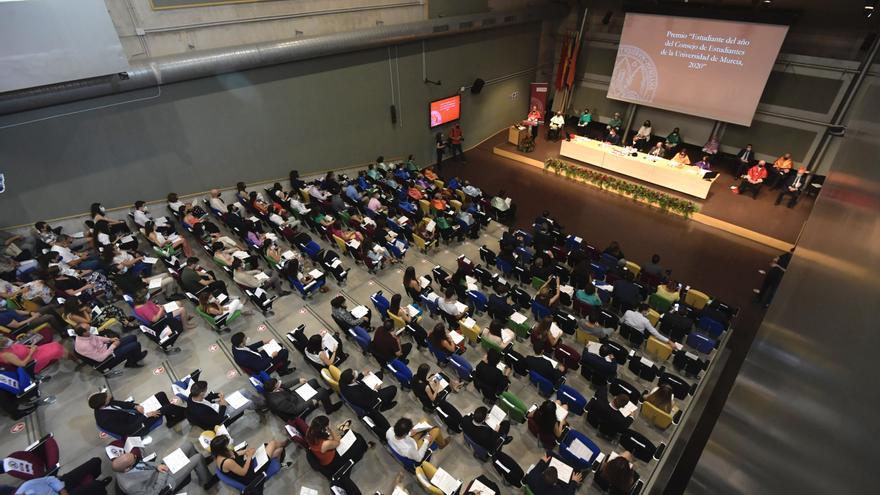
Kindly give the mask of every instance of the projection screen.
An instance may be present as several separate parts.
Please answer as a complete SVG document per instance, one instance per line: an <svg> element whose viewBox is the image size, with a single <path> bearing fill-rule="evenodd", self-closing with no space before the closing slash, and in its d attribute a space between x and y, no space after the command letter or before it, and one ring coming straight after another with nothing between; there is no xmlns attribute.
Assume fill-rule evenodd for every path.
<svg viewBox="0 0 880 495"><path fill-rule="evenodd" d="M746 126L750 126L761 95L788 30L786 26L643 14L627 13L607 97L614 99Z"/></svg>

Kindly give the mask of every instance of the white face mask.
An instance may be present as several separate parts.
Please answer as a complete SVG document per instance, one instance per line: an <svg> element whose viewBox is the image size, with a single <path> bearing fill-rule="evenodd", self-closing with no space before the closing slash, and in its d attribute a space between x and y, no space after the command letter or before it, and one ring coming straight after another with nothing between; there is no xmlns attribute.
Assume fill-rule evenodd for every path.
<svg viewBox="0 0 880 495"><path fill-rule="evenodd" d="M105 207L101 206L99 209L99 210L101 213L105 213L106 211Z"/></svg>

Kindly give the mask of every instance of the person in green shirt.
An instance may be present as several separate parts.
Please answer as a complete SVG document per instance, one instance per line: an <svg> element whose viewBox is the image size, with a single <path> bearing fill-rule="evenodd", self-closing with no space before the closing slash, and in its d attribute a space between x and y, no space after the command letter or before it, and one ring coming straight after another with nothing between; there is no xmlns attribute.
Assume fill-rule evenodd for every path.
<svg viewBox="0 0 880 495"><path fill-rule="evenodd" d="M602 302L597 293L596 292L596 287L592 284L587 284L584 289L578 289L575 294L576 298L581 301L592 306L602 306Z"/></svg>
<svg viewBox="0 0 880 495"><path fill-rule="evenodd" d="M608 135L612 129L619 134L623 123L619 112L615 112L612 117L609 121L606 127L607 133Z"/></svg>
<svg viewBox="0 0 880 495"><path fill-rule="evenodd" d="M414 158L412 154L410 154L407 159L405 163L406 169L411 172L415 172L420 171L415 163Z"/></svg>
<svg viewBox="0 0 880 495"><path fill-rule="evenodd" d="M375 165L371 164L370 164L366 173L372 180L377 181L381 178L381 174L377 169L376 171Z"/></svg>
<svg viewBox="0 0 880 495"><path fill-rule="evenodd" d="M681 144L682 140L680 134L679 128L676 127L666 138L665 146L668 150L672 150Z"/></svg>
<svg viewBox="0 0 880 495"><path fill-rule="evenodd" d="M592 115L589 109L585 108L581 116L580 117L577 125L579 134L582 136L586 134L587 128L592 120Z"/></svg>

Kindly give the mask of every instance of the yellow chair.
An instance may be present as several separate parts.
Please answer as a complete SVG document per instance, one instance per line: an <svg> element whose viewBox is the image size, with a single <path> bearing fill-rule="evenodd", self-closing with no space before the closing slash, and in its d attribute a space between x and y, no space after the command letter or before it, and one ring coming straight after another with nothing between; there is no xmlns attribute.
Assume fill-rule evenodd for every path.
<svg viewBox="0 0 880 495"><path fill-rule="evenodd" d="M650 322L652 326L656 327L660 319L660 314L656 311L653 309L649 309L648 312L647 317Z"/></svg>
<svg viewBox="0 0 880 495"><path fill-rule="evenodd" d="M398 330L406 326L406 322L400 317L394 314L389 310L385 312L390 319L391 319L394 324L394 330Z"/></svg>
<svg viewBox="0 0 880 495"><path fill-rule="evenodd" d="M479 325L475 323L472 327L465 326L463 322L460 322L460 326L459 329L461 333L468 341L470 345L475 345L479 339L481 333L481 329Z"/></svg>
<svg viewBox="0 0 880 495"><path fill-rule="evenodd" d="M332 235L333 238L338 248L342 253L343 255L348 253L348 247L344 239L335 235Z"/></svg>
<svg viewBox="0 0 880 495"><path fill-rule="evenodd" d="M430 216L431 214L431 204L428 200L424 199L420 199L419 201L419 205L420 209L425 216Z"/></svg>
<svg viewBox="0 0 880 495"><path fill-rule="evenodd" d="M586 345L591 342L599 342L599 338L596 336L580 328L577 327L575 335L576 342L581 344Z"/></svg>
<svg viewBox="0 0 880 495"><path fill-rule="evenodd" d="M418 235L413 233L413 239L414 243L417 247L420 250L424 253L428 252L429 245L427 241Z"/></svg>
<svg viewBox="0 0 880 495"><path fill-rule="evenodd" d="M341 374L340 370L335 366L331 365L331 366L323 368L321 371L321 376L330 387L332 389L337 393L340 393L339 383L339 379Z"/></svg>
<svg viewBox="0 0 880 495"><path fill-rule="evenodd" d="M458 215L461 211L462 206L462 202L454 199L448 201Z"/></svg>
<svg viewBox="0 0 880 495"><path fill-rule="evenodd" d="M443 189L445 186L444 182L442 180L436 179L433 182L435 186L439 189Z"/></svg>
<svg viewBox="0 0 880 495"><path fill-rule="evenodd" d="M99 327L97 327L98 332L100 333L106 330L119 322L114 318L110 318ZM68 319L66 314L62 314L62 318L70 327L74 328L78 325L76 323Z"/></svg>
<svg viewBox="0 0 880 495"><path fill-rule="evenodd" d="M650 336L647 341L646 348L646 353L652 357L656 361L666 361L671 355L673 351L673 347L671 345L664 343L652 336Z"/></svg>
<svg viewBox="0 0 880 495"><path fill-rule="evenodd" d="M305 204L309 204L310 202L310 195L307 189L300 189L300 193L302 197Z"/></svg>
<svg viewBox="0 0 880 495"><path fill-rule="evenodd" d="M433 485L430 481L437 472L437 468L429 462L425 461L415 468L416 477L420 484L426 492L432 495L444 495L444 492L439 488Z"/></svg>
<svg viewBox="0 0 880 495"><path fill-rule="evenodd" d="M462 189L459 189L455 190L456 195L458 198L462 203L466 203L467 201L466 196L463 190Z"/></svg>
<svg viewBox="0 0 880 495"><path fill-rule="evenodd" d="M686 294L685 299L685 304L699 310L703 309L709 301L709 296L701 291L694 289L689 289Z"/></svg>
<svg viewBox="0 0 880 495"><path fill-rule="evenodd" d="M638 276L641 270L641 267L637 264L631 261L626 261L626 267L628 271L632 273L634 277Z"/></svg>
<svg viewBox="0 0 880 495"><path fill-rule="evenodd" d="M657 428L664 430L674 423L674 419L672 415L665 412L659 409L649 402L643 402L640 411L642 417Z"/></svg>

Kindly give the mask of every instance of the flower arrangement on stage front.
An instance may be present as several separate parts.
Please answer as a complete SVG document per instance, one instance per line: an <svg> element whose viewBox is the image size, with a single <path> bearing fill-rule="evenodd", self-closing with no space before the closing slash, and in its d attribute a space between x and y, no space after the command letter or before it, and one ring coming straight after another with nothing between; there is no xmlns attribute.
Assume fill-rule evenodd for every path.
<svg viewBox="0 0 880 495"><path fill-rule="evenodd" d="M613 191L657 207L664 211L670 211L681 215L687 218L698 211L698 206L694 202L683 199L606 174L594 171L584 167L568 163L560 159L551 157L544 162L544 170L553 172L557 175L563 175L568 179L586 182L602 189Z"/></svg>

